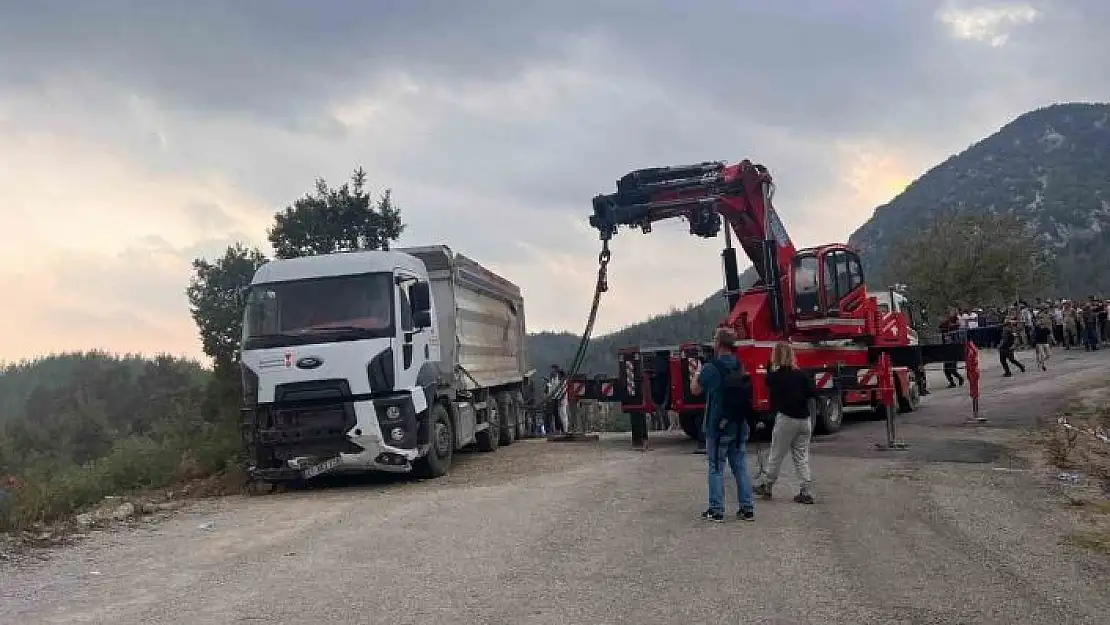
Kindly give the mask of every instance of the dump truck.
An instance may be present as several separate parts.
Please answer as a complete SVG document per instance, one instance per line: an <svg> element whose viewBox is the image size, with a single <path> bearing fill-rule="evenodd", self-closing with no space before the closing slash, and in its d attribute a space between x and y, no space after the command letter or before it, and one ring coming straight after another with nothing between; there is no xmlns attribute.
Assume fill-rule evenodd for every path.
<svg viewBox="0 0 1110 625"><path fill-rule="evenodd" d="M271 261L258 268L246 292L241 354L244 441L250 453L252 477L262 481L304 480L328 473L380 471L438 477L448 473L455 451L472 445L488 453L513 442L522 434L522 392L530 377L524 352L525 318L521 291L516 285L445 245L378 251L345 252Z"/></svg>

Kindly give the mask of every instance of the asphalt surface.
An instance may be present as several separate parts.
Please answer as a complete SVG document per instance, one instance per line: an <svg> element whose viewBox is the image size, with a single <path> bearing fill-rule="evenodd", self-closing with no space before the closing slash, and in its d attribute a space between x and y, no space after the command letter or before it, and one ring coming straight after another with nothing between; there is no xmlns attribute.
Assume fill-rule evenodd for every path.
<svg viewBox="0 0 1110 625"><path fill-rule="evenodd" d="M945 389L938 374L920 411L904 417L898 434L910 445L906 451L876 451L886 432L882 423L856 422L813 445L818 505L801 507L789 500L794 481L788 468L775 502L759 502L755 523L707 524L696 517L705 506L704 456L691 455L692 443L673 436L659 437L649 453L631 452L625 438L582 444L523 441L492 454L466 454L450 477L433 482L349 483L308 491L198 502L168 521L143 529L103 532L32 565L0 565L0 623L370 623L607 624L628 623L1011 624L1110 623L1110 566L1104 558L1063 546L1059 504L1036 484L1009 447L1037 417L1060 408L1071 392L1106 379L1107 354L1057 353L1048 371L1000 380L993 354L984 354L983 426L966 426L970 405L965 389ZM736 505L730 481L729 507Z"/></svg>

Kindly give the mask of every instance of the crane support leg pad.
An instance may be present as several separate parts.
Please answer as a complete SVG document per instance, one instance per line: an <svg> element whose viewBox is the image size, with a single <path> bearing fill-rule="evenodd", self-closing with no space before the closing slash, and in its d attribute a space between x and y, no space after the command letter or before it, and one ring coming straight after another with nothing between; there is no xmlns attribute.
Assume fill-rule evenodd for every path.
<svg viewBox="0 0 1110 625"><path fill-rule="evenodd" d="M890 450L903 451L909 449L906 443L901 441L897 441L892 444L882 443L875 443L875 448L882 450Z"/></svg>
<svg viewBox="0 0 1110 625"><path fill-rule="evenodd" d="M546 436L549 442L595 442L600 440L600 435L596 433L588 434L571 433L569 434L558 434Z"/></svg>

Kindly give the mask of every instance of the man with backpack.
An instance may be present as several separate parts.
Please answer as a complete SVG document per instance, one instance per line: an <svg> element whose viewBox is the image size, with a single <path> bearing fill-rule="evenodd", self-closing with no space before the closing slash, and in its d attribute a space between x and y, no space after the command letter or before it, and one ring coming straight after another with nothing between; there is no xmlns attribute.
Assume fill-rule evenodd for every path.
<svg viewBox="0 0 1110 625"><path fill-rule="evenodd" d="M736 340L735 334L730 328L717 329L714 341L714 359L700 366L691 384L691 391L696 395L707 394L707 405L702 427L705 436L708 471L708 491L709 507L701 517L714 522L724 522L724 461L729 463L738 488L739 520L754 521L754 495L746 464L746 443L749 432L749 423L754 417L751 380L733 353Z"/></svg>

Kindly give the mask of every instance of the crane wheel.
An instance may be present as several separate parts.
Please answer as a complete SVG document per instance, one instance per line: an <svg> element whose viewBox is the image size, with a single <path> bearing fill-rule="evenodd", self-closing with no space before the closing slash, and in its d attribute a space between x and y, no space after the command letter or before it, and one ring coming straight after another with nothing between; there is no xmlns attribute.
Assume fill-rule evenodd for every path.
<svg viewBox="0 0 1110 625"><path fill-rule="evenodd" d="M843 423L843 407L841 397L838 395L830 397L818 402L818 407L816 417L816 429L819 434L831 434L837 432L841 427Z"/></svg>

